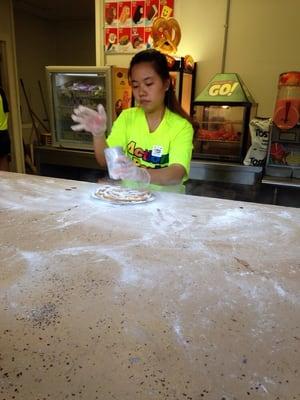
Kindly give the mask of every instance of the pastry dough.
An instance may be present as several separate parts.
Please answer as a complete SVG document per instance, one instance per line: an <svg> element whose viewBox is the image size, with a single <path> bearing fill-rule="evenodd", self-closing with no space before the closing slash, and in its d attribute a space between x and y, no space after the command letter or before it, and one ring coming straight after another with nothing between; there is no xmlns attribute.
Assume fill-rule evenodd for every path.
<svg viewBox="0 0 300 400"><path fill-rule="evenodd" d="M115 203L124 204L133 204L142 203L150 201L154 199L154 195L150 192L145 190L137 190L119 186L111 185L101 185L95 193L94 196L99 199Z"/></svg>

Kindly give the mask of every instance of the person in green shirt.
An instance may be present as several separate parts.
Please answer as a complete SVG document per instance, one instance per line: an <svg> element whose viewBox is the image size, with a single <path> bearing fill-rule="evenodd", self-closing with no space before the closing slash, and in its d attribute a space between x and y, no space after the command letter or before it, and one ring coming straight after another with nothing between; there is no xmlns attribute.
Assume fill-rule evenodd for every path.
<svg viewBox="0 0 300 400"><path fill-rule="evenodd" d="M193 134L194 130L190 118L181 107L176 97L165 55L154 49L148 49L135 54L131 61L128 75L136 105L135 107L123 110L114 122L110 134L105 138L106 124L106 114L102 105L98 105L97 112L81 105L73 111L72 120L78 124L72 126L72 130L79 131L84 130L93 134L93 142L96 159L101 166L106 166L104 151L106 147L122 146L125 156L120 156L115 164L113 176L118 179L140 182L144 184L166 185L179 185L188 179L193 146Z"/></svg>
<svg viewBox="0 0 300 400"><path fill-rule="evenodd" d="M10 139L8 129L8 115L9 111L7 99L4 91L0 86L0 170L5 171L9 171L9 156L11 149Z"/></svg>

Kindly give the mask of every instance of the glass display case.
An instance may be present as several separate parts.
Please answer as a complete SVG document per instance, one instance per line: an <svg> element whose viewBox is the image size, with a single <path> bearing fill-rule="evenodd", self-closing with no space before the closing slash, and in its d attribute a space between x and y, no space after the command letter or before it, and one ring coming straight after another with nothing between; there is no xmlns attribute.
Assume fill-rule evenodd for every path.
<svg viewBox="0 0 300 400"><path fill-rule="evenodd" d="M72 113L74 108L83 105L95 109L100 102L105 108L107 115L107 131L109 132L114 119L122 109L130 107L131 103L131 89L127 80L127 69L109 66L99 67L47 66L46 70L48 85L48 89L50 104L50 121L52 137L52 145L56 147L61 147L73 149L92 149L92 134L85 132L75 132L70 128L74 123L71 118Z"/></svg>
<svg viewBox="0 0 300 400"><path fill-rule="evenodd" d="M205 89L197 97L193 104L194 108L194 117L199 125L198 129L195 136L193 158L212 160L238 162L242 162L246 154L248 143L248 134L250 118L254 116L256 108L253 99L237 74L217 74Z"/></svg>

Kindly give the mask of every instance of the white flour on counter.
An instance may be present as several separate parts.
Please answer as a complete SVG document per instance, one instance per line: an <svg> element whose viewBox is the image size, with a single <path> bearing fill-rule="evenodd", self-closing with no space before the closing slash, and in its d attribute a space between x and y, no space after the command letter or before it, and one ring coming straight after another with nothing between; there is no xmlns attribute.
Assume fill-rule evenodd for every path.
<svg viewBox="0 0 300 400"><path fill-rule="evenodd" d="M299 385L296 371L299 331L299 235L300 217L299 210L159 192L152 203L130 207L109 205L91 197L98 185L89 183L0 174L0 188L5 189L0 197L1 243L1 260L5 260L5 265L0 267L1 337L2 396L28 399L34 397L57 399L81 397L85 399L104 398L149 399L162 400L173 397L208 400L234 397L240 399L276 396L286 400L294 396Z"/></svg>

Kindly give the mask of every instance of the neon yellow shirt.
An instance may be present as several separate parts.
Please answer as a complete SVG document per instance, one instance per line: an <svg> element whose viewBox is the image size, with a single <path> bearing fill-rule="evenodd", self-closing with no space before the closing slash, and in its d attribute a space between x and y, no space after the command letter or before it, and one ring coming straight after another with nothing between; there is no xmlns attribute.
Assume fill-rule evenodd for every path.
<svg viewBox="0 0 300 400"><path fill-rule="evenodd" d="M0 94L0 131L3 131L8 129L8 113L4 111L4 106L3 104L2 97Z"/></svg>
<svg viewBox="0 0 300 400"><path fill-rule="evenodd" d="M175 164L180 164L185 168L186 174L183 181L187 179L189 174L193 145L193 127L186 119L172 112L167 108L160 124L154 132L149 132L147 120L143 109L138 107L133 107L123 111L114 123L110 134L107 139L107 143L109 147L122 146L125 153L128 156L139 165L151 168L163 168Z"/></svg>

